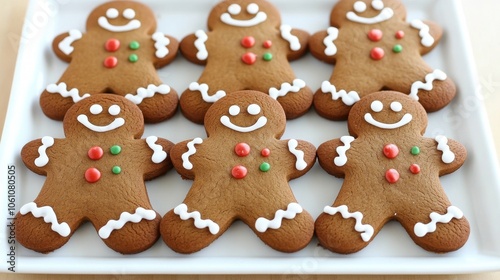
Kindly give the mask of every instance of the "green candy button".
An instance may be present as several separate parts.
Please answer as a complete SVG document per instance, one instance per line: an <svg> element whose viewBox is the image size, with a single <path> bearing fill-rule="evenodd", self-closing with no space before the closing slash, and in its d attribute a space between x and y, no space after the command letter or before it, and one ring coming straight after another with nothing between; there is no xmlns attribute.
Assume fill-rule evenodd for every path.
<svg viewBox="0 0 500 280"><path fill-rule="evenodd" d="M261 164L259 168L262 172L267 172L269 171L271 167L269 163L265 162Z"/></svg>
<svg viewBox="0 0 500 280"><path fill-rule="evenodd" d="M133 50L135 50L139 49L140 45L138 41L133 41L129 44L129 48Z"/></svg>
<svg viewBox="0 0 500 280"><path fill-rule="evenodd" d="M121 167L119 166L114 166L112 169L113 174L116 174L117 175L121 173Z"/></svg>
<svg viewBox="0 0 500 280"><path fill-rule="evenodd" d="M402 45L398 44L393 47L393 52L396 53L401 53L403 49Z"/></svg>
<svg viewBox="0 0 500 280"><path fill-rule="evenodd" d="M135 54L131 54L128 59L129 61L134 63L138 61L138 56Z"/></svg>
<svg viewBox="0 0 500 280"><path fill-rule="evenodd" d="M122 148L120 146L116 145L115 145L111 147L110 150L111 154L113 155L117 155L121 153Z"/></svg>
<svg viewBox="0 0 500 280"><path fill-rule="evenodd" d="M273 59L273 55L270 53L266 53L263 55L263 59L266 61L271 61Z"/></svg>
<svg viewBox="0 0 500 280"><path fill-rule="evenodd" d="M416 146L413 146L411 149L411 154L414 155L419 155L420 153L420 148Z"/></svg>

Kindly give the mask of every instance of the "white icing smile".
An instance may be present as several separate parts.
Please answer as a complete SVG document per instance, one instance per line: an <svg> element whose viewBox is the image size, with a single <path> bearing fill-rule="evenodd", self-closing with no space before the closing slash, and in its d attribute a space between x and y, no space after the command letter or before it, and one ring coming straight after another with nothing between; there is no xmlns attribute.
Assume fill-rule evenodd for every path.
<svg viewBox="0 0 500 280"><path fill-rule="evenodd" d="M100 126L92 124L89 120L87 115L81 114L77 117L78 122L79 122L86 127L91 130L97 132L107 132L119 128L125 124L125 120L122 118L116 118L109 124L105 126ZM96 115L101 114L103 110L102 106L98 104L95 104L90 107L91 114ZM113 105L109 107L108 112L111 115L116 116L121 112L121 108L117 105Z"/></svg>
<svg viewBox="0 0 500 280"><path fill-rule="evenodd" d="M361 13L365 12L367 8L366 3L359 1L355 2L353 8L355 12L349 11L346 16L351 21L364 24L374 24L379 23L385 21L389 19L394 15L394 11L389 7L384 8L384 3L380 0L373 0L371 4L373 9L380 11L379 15L369 18L360 16L355 13Z"/></svg>
<svg viewBox="0 0 500 280"><path fill-rule="evenodd" d="M394 129L399 128L411 122L412 118L412 114L406 113L401 119L401 120L396 123L391 123L391 124L380 122L374 119L371 113L366 113L364 117L365 121L374 126L384 129ZM383 106L382 101L376 100L371 103L371 109L375 112L380 112L383 110ZM392 111L396 112L400 112L403 108L401 103L395 101L391 103L390 107Z"/></svg>
<svg viewBox="0 0 500 280"><path fill-rule="evenodd" d="M261 116L253 125L247 127L243 127L233 124L228 116L223 115L220 120L223 125L235 131L241 132L243 133L250 132L254 131L263 127L267 124L267 119L265 116ZM247 112L251 115L255 116L261 112L261 107L256 104L252 104L247 107ZM229 109L230 115L235 116L239 115L240 111L240 107L236 105L232 105Z"/></svg>
<svg viewBox="0 0 500 280"><path fill-rule="evenodd" d="M267 15L265 12L259 11L260 7L254 3L252 3L247 6L247 12L250 14L255 15L254 17L248 20L242 20L234 19L231 15L237 15L241 13L241 6L237 4L231 4L228 8L228 12L222 14L220 18L222 22L229 25L239 27L249 27L257 25L263 22L267 19Z"/></svg>
<svg viewBox="0 0 500 280"><path fill-rule="evenodd" d="M134 10L129 8L124 10L122 14L123 17L130 20L127 24L123 25L113 25L109 23L108 18L113 19L118 18L119 14L118 10L114 8L109 8L106 13L106 16L99 17L98 22L99 26L106 30L113 32L126 32L131 31L137 29L141 27L141 23L138 19L134 19L136 14Z"/></svg>

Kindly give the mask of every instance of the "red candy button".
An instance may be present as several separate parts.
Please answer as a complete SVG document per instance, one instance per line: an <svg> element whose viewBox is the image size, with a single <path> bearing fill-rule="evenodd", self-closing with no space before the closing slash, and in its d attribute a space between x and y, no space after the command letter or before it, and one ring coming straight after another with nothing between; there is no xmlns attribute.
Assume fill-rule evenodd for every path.
<svg viewBox="0 0 500 280"><path fill-rule="evenodd" d="M257 57L257 55L253 53L248 52L250 53L245 53L242 57L242 61L247 64L249 65L253 65L256 61Z"/></svg>
<svg viewBox="0 0 500 280"><path fill-rule="evenodd" d="M102 158L103 154L104 153L102 148L97 146L93 146L95 147L90 148L88 152L88 157L93 160L98 160Z"/></svg>
<svg viewBox="0 0 500 280"><path fill-rule="evenodd" d="M390 169L386 171L385 177L388 182L392 184L397 182L399 180L400 176L397 170L393 169Z"/></svg>
<svg viewBox="0 0 500 280"><path fill-rule="evenodd" d="M261 155L264 157L269 157L270 153L270 149L266 148L261 151Z"/></svg>
<svg viewBox="0 0 500 280"><path fill-rule="evenodd" d="M384 146L383 151L384 155L389 159L393 159L396 158L399 153L399 150L397 146L393 144L388 144Z"/></svg>
<svg viewBox="0 0 500 280"><path fill-rule="evenodd" d="M104 60L104 66L107 68L113 68L117 66L118 60L116 57L112 56L108 57Z"/></svg>
<svg viewBox="0 0 500 280"><path fill-rule="evenodd" d="M245 157L249 155L250 151L250 146L248 144L244 143L238 143L235 147L235 153L240 157Z"/></svg>
<svg viewBox="0 0 500 280"><path fill-rule="evenodd" d="M385 53L383 49L379 47L376 47L372 49L370 53L371 58L375 60L381 60L385 55Z"/></svg>
<svg viewBox="0 0 500 280"><path fill-rule="evenodd" d="M251 36L245 36L241 41L241 45L246 48L250 48L254 46L255 44L255 38Z"/></svg>
<svg viewBox="0 0 500 280"><path fill-rule="evenodd" d="M232 172L231 170L232 176L236 179L241 179L245 178L247 174L247 169L243 166L239 165L234 167L233 166Z"/></svg>
<svg viewBox="0 0 500 280"><path fill-rule="evenodd" d="M421 170L419 165L417 164L412 164L410 167L410 172L413 174L419 174Z"/></svg>
<svg viewBox="0 0 500 280"><path fill-rule="evenodd" d="M381 40L383 36L383 32L381 30L377 29L373 29L369 31L368 36L369 39L374 42L377 42Z"/></svg>
<svg viewBox="0 0 500 280"><path fill-rule="evenodd" d="M403 39L405 35L404 31L400 30L401 31L397 31L395 35L396 38L399 39Z"/></svg>
<svg viewBox="0 0 500 280"><path fill-rule="evenodd" d="M99 170L95 168L88 168L85 173L85 177L86 181L90 183L94 183L98 181L101 177L101 174Z"/></svg>
<svg viewBox="0 0 500 280"><path fill-rule="evenodd" d="M118 50L120 46L120 41L112 38L113 39L108 39L105 44L105 49L109 52L114 52Z"/></svg>
<svg viewBox="0 0 500 280"><path fill-rule="evenodd" d="M263 43L263 47L268 49L272 47L272 41L268 40L267 40Z"/></svg>

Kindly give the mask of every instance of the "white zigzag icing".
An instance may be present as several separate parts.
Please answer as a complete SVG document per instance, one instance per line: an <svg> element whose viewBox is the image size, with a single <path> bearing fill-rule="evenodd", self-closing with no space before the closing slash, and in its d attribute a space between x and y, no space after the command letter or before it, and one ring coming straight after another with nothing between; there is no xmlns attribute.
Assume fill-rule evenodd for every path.
<svg viewBox="0 0 500 280"><path fill-rule="evenodd" d="M438 144L437 148L438 150L443 152L442 156L441 158L443 162L448 164L454 161L455 157L455 154L451 151L449 146L448 144L448 140L445 136L439 135L435 137L435 140Z"/></svg>
<svg viewBox="0 0 500 280"><path fill-rule="evenodd" d="M337 28L333 27L329 27L327 30L328 35L323 41L323 42L326 47L326 48L324 52L326 55L331 56L335 55L337 52L337 48L334 42L338 37L339 31Z"/></svg>
<svg viewBox="0 0 500 280"><path fill-rule="evenodd" d="M421 82L422 81L417 81L412 84L411 89L409 96L415 100L418 101L419 99L418 95L418 91L421 89L428 91L432 90L433 88L433 84L432 84L435 80L439 80L444 81L447 77L446 73L438 69L436 69L431 73L426 75L425 78L425 83Z"/></svg>
<svg viewBox="0 0 500 280"><path fill-rule="evenodd" d="M336 148L336 152L337 152L339 156L335 157L334 160L335 165L340 167L345 165L346 164L348 159L347 160L346 152L351 148L350 144L355 140L355 138L351 136L344 136L340 138L340 139L344 146L340 146Z"/></svg>
<svg viewBox="0 0 500 280"><path fill-rule="evenodd" d="M151 84L145 88L141 87L137 89L137 93L136 95L130 94L128 94L124 97L137 105L141 104L144 99L153 97L156 93L165 94L171 93L170 92L171 88L167 85L162 84L158 86Z"/></svg>
<svg viewBox="0 0 500 280"><path fill-rule="evenodd" d="M46 154L46 150L50 147L52 147L54 143L54 138L49 136L46 136L41 139L42 144L38 149L39 157L35 158L34 164L38 167L43 167L47 165L49 161L48 155Z"/></svg>
<svg viewBox="0 0 500 280"><path fill-rule="evenodd" d="M289 219L293 219L298 214L303 212L303 208L297 203L290 203L287 207L286 211L280 209L276 211L275 216L273 220L269 220L265 218L261 217L256 220L255 225L256 230L262 233L266 231L269 228L276 229L280 228L283 218Z"/></svg>
<svg viewBox="0 0 500 280"><path fill-rule="evenodd" d="M194 220L194 224L196 228L201 229L206 228L208 227L211 234L215 235L219 232L220 228L218 224L209 219L201 219L201 213L197 211L189 212L187 212L187 208L188 209L186 204L181 204L174 208L174 213L178 215L179 215L182 220L187 220L191 218Z"/></svg>
<svg viewBox="0 0 500 280"><path fill-rule="evenodd" d="M141 207L137 207L134 214L126 212L121 213L119 220L109 220L106 225L100 228L98 234L103 239L108 239L113 230L119 230L128 222L138 223L144 219L149 220L155 220L157 213L153 210L147 210Z"/></svg>
<svg viewBox="0 0 500 280"><path fill-rule="evenodd" d="M209 88L209 87L206 83L199 84L196 82L194 82L189 85L189 90L194 91L199 91L201 94L204 101L210 103L214 103L223 97L227 96L226 95L225 91L221 90L217 91L215 94L210 96L208 92Z"/></svg>
<svg viewBox="0 0 500 280"><path fill-rule="evenodd" d="M156 141L158 141L158 137L154 136L150 136L146 138L146 141L149 147L153 150L153 154L151 158L152 161L157 164L162 162L167 158L167 154L164 150L163 152L163 147L160 145L156 144Z"/></svg>
<svg viewBox="0 0 500 280"><path fill-rule="evenodd" d="M58 84L49 84L46 88L47 92L52 93L58 93L63 97L71 97L74 103L76 103L84 99L85 98L90 97L90 94L86 93L82 96L80 97L78 89L74 88L68 91L66 83L62 82Z"/></svg>
<svg viewBox="0 0 500 280"><path fill-rule="evenodd" d="M283 83L281 86L280 90L277 89L273 87L269 89L269 95L274 99L285 96L290 92L295 92L295 93L299 91L306 86L306 84L303 80L299 79L295 79L293 82L293 85L292 85L288 83Z"/></svg>
<svg viewBox="0 0 500 280"><path fill-rule="evenodd" d="M332 100L337 100L341 98L343 103L348 106L352 106L352 105L360 100L359 94L355 91L351 91L348 93L344 90L337 91L336 87L333 85L328 81L324 81L322 84L321 89L323 93L331 93L332 95Z"/></svg>
<svg viewBox="0 0 500 280"><path fill-rule="evenodd" d="M422 237L429 233L435 232L437 227L437 223L449 223L453 218L460 219L463 217L463 212L458 208L454 206L449 206L447 209L447 213L444 215L434 212L430 213L431 222L424 224L420 222L414 225L414 232L418 237Z"/></svg>
<svg viewBox="0 0 500 280"><path fill-rule="evenodd" d="M202 139L198 137L189 142L188 141L187 148L188 146L188 151L182 154L183 166L185 169L190 170L193 168L193 164L189 161L189 157L195 154L196 152L195 144L199 144L203 143L203 140Z"/></svg>
<svg viewBox="0 0 500 280"><path fill-rule="evenodd" d="M157 58L163 58L168 55L169 51L167 47L170 43L169 37L168 39L163 32L157 32L152 35L152 38L155 42L154 46L156 50L155 54Z"/></svg>
<svg viewBox="0 0 500 280"><path fill-rule="evenodd" d="M368 224L362 224L363 215L360 211L352 213L348 211L348 207L346 205L342 205L338 207L333 207L327 206L324 208L324 212L330 215L335 215L336 213L340 213L344 219L353 218L356 220L355 229L356 231L361 233L361 237L363 241L368 242L372 237L374 233L374 230L372 226Z"/></svg>
<svg viewBox="0 0 500 280"><path fill-rule="evenodd" d="M304 159L304 152L296 149L298 146L298 141L294 139L290 139L288 143L289 150L296 158L296 162L295 166L297 170L301 171L305 169L307 166L307 164Z"/></svg>
<svg viewBox="0 0 500 280"><path fill-rule="evenodd" d="M30 202L21 207L20 214L25 215L30 212L32 213L34 217L38 218L42 217L46 223L51 223L51 229L56 232L63 237L67 237L72 232L68 224L64 222L62 223L58 223L56 215L52 207L49 206L37 207L37 204L34 202Z"/></svg>
<svg viewBox="0 0 500 280"><path fill-rule="evenodd" d="M288 41L290 45L290 49L294 51L296 51L300 50L301 46L299 38L291 33L292 29L292 27L288 25L282 25L280 28L282 38Z"/></svg>
<svg viewBox="0 0 500 280"><path fill-rule="evenodd" d="M208 39L208 37L206 33L202 30L199 30L195 32L195 35L197 38L194 43L194 44L198 51L196 57L200 60L206 60L208 57L208 52L205 44Z"/></svg>
<svg viewBox="0 0 500 280"><path fill-rule="evenodd" d="M414 28L419 30L419 35L421 38L421 44L426 47L430 47L434 44L435 40L430 34L430 30L429 26L422 21L417 19L412 21L411 21L410 25Z"/></svg>

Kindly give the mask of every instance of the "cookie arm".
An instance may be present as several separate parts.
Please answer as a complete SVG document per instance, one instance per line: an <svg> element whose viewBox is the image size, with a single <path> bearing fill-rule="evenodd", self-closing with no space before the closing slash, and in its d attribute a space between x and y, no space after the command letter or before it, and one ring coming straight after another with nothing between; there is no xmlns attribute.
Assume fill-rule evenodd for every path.
<svg viewBox="0 0 500 280"><path fill-rule="evenodd" d="M195 138L195 139L183 141L173 146L171 150L171 156L172 162L176 171L180 174L183 179L188 179L193 180L196 167L191 160L196 156L197 150L197 146L203 143L203 140L200 138Z"/></svg>
<svg viewBox="0 0 500 280"><path fill-rule="evenodd" d="M183 56L188 60L193 63L201 65L205 65L208 57L208 51L206 47L206 43L208 39L208 36L206 32L202 30L198 30L193 34L191 34L182 39L180 46L180 50Z"/></svg>
<svg viewBox="0 0 500 280"><path fill-rule="evenodd" d="M467 156L467 151L465 147L460 143L452 139L449 139L444 136L440 135L435 137L433 145L434 144L438 152L438 160L440 168L439 177L453 172L459 169L464 163Z"/></svg>
<svg viewBox="0 0 500 280"><path fill-rule="evenodd" d="M293 171L291 175L290 174L290 179L298 178L306 173L314 166L316 159L316 149L314 145L306 141L291 139L287 141L288 150L295 158L294 164L292 169Z"/></svg>
<svg viewBox="0 0 500 280"><path fill-rule="evenodd" d="M313 56L319 60L323 61L327 63L334 64L336 63L337 47L335 43L338 37L339 31L336 27L330 27L325 31L321 31L316 33L312 35L309 41L309 48Z"/></svg>
<svg viewBox="0 0 500 280"><path fill-rule="evenodd" d="M345 170L344 168L349 161L347 154L351 144L355 139L351 136L343 136L342 138L336 139L331 140L324 143L319 146L317 152L318 160L320 165L325 171L334 176L342 179L345 175Z"/></svg>
<svg viewBox="0 0 500 280"><path fill-rule="evenodd" d="M48 150L52 148L55 142L54 138L48 136L43 137L43 138L31 141L24 146L21 151L21 156L24 163L29 169L36 173L40 175L47 175L46 167L50 163L51 159Z"/></svg>
<svg viewBox="0 0 500 280"><path fill-rule="evenodd" d="M418 35L420 42L420 54L424 55L430 52L439 42L443 34L443 30L440 26L433 22L424 20L424 21L416 19L411 21L410 25L414 31L418 33Z"/></svg>
<svg viewBox="0 0 500 280"><path fill-rule="evenodd" d="M309 33L303 30L297 29L293 29L288 25L282 25L280 28L282 40L283 39L288 42L289 46L288 54L287 58L290 60L295 60L303 56L306 52L308 48L308 42L310 37Z"/></svg>
<svg viewBox="0 0 500 280"><path fill-rule="evenodd" d="M63 61L70 62L72 58L72 55L75 49L74 47L74 43L82 38L83 34L79 30L73 29L66 33L61 34L56 37L53 41L52 47L56 55Z"/></svg>
<svg viewBox="0 0 500 280"><path fill-rule="evenodd" d="M154 41L155 53L155 60L154 64L157 69L165 66L174 60L178 52L179 44L178 40L173 37L164 34L160 32L157 32L152 35L152 40Z"/></svg>
<svg viewBox="0 0 500 280"><path fill-rule="evenodd" d="M159 176L165 173L173 167L170 155L169 156L170 151L174 144L168 140L154 136L150 136L145 139L149 152L145 158L143 165L144 171L144 180L150 180Z"/></svg>

